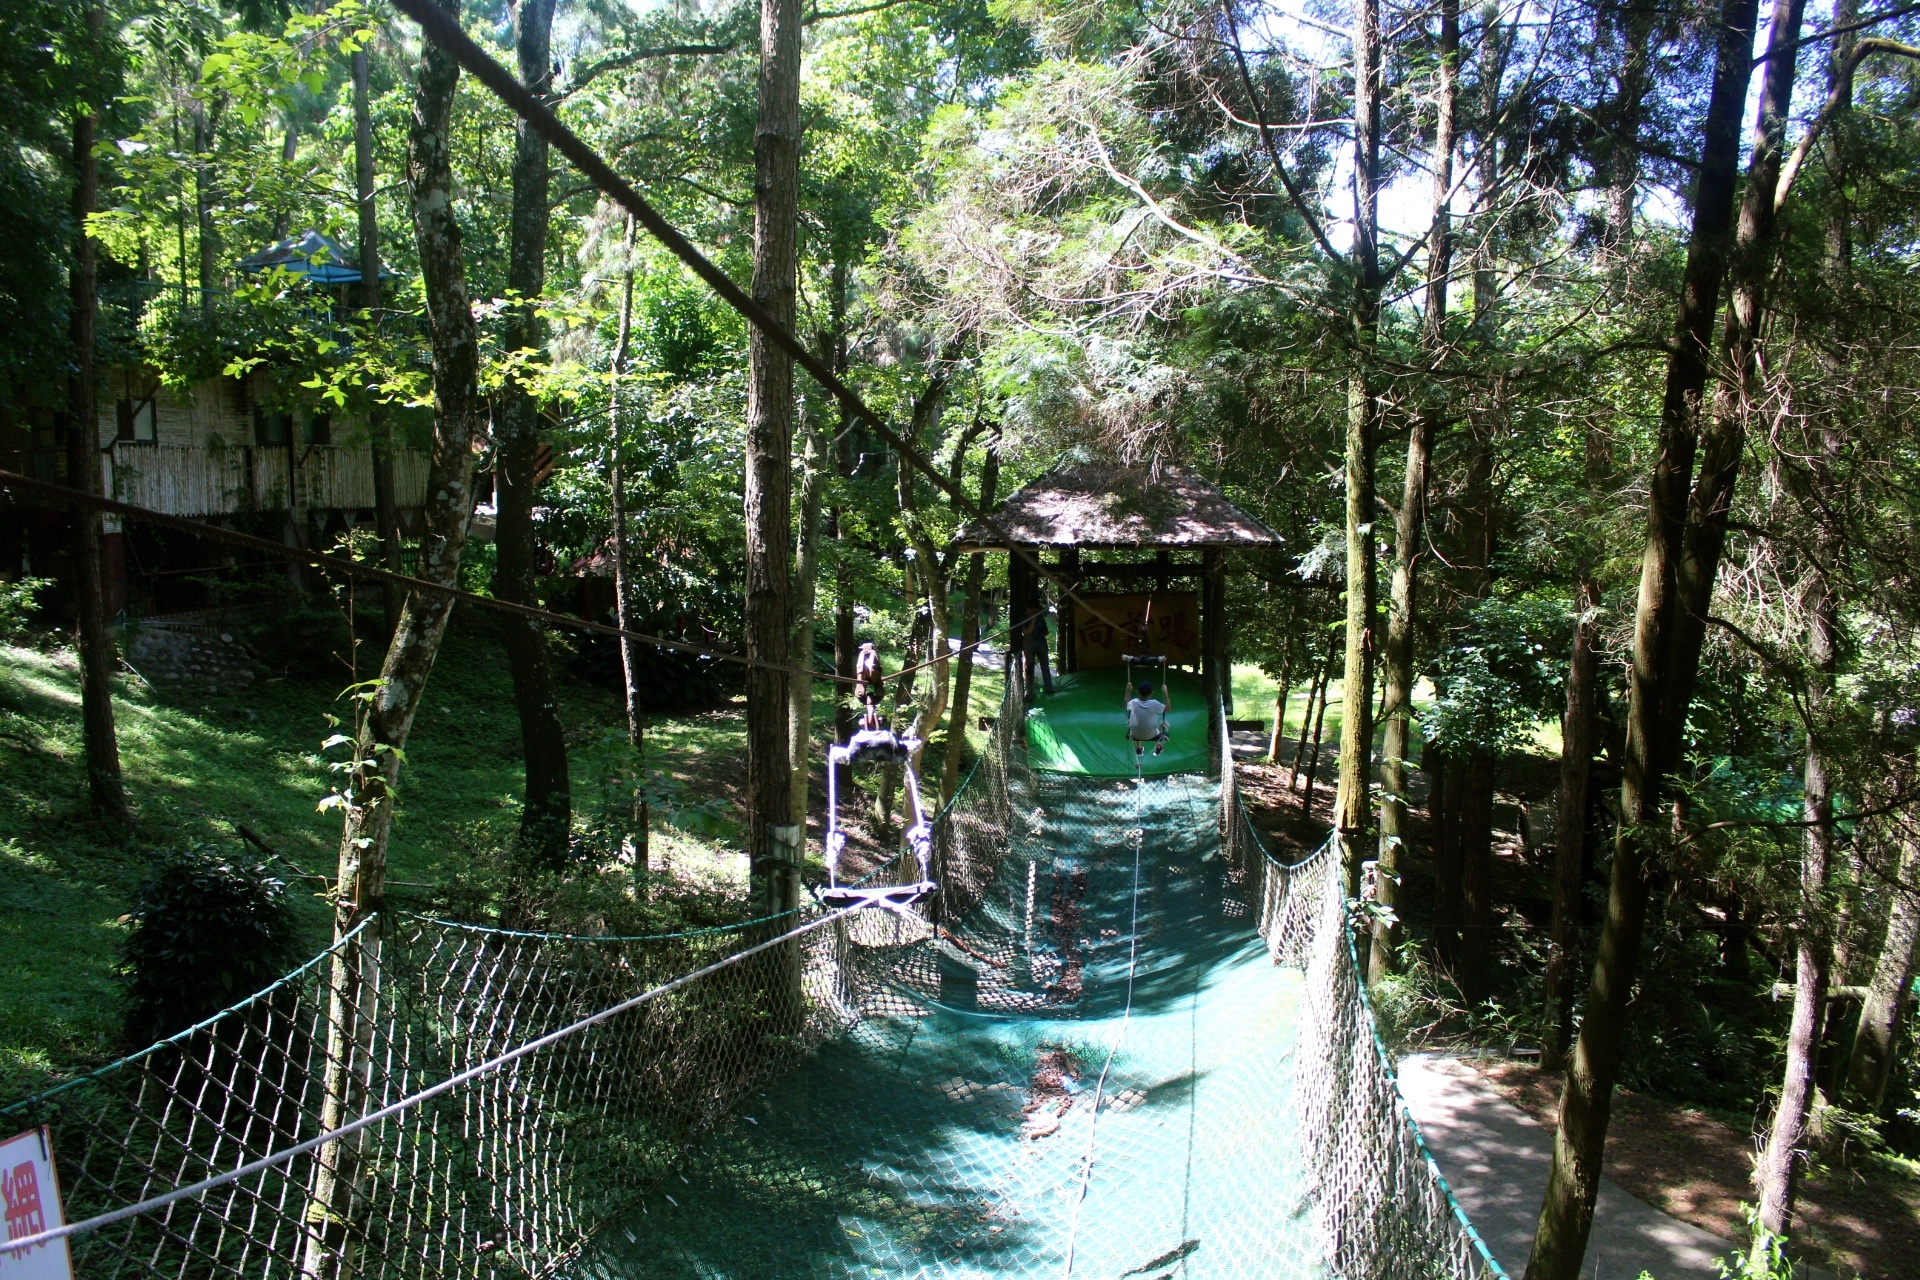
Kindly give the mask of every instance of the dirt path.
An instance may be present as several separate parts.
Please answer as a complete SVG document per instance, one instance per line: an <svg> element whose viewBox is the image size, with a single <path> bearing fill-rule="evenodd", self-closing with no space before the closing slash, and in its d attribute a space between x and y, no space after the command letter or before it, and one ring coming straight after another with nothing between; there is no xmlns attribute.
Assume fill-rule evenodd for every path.
<svg viewBox="0 0 1920 1280"><path fill-rule="evenodd" d="M1735 1127L1694 1110L1620 1091L1615 1096L1605 1158L1606 1174L1628 1192L1671 1215L1722 1237L1744 1234L1743 1203L1751 1203L1752 1138ZM1797 1223L1808 1260L1842 1275L1888 1279L1920 1273L1920 1178L1889 1163L1877 1161L1864 1169L1818 1168L1802 1182ZM1486 1060L1474 1064L1481 1078L1545 1126L1556 1123L1562 1077L1516 1062Z"/></svg>

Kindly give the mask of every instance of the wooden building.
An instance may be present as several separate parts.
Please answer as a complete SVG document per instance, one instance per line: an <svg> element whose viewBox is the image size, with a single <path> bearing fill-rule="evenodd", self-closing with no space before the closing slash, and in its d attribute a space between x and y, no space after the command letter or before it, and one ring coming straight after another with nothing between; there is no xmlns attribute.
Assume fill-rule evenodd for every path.
<svg viewBox="0 0 1920 1280"><path fill-rule="evenodd" d="M166 387L155 370L134 363L102 370L92 435L105 496L171 515L207 520L296 545L322 546L347 529L374 524L374 443L366 422L314 409L289 410L270 394L264 372L242 379L215 377L187 387ZM115 614L147 617L206 607L214 602L206 586L210 571L230 576L238 569L231 554L204 540L109 519L105 523L108 578ZM61 504L12 501L0 507L0 576L66 577L67 513ZM67 416L58 409L0 402L0 467L64 485L68 479ZM242 260L242 271L271 267L307 275L315 290L336 290L359 280L342 248L313 231ZM392 477L403 530L413 526L424 501L428 467L424 410L396 412ZM64 399L64 389L48 389L55 404Z"/></svg>

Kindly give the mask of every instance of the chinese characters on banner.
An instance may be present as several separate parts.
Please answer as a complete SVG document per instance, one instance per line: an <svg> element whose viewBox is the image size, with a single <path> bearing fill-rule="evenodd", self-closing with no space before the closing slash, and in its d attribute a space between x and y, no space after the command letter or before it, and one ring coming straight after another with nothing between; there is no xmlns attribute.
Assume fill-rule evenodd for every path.
<svg viewBox="0 0 1920 1280"><path fill-rule="evenodd" d="M45 1127L31 1130L0 1143L0 1202L4 1208L4 1236L7 1241L23 1239L64 1223L57 1182L51 1158L51 1138ZM66 1238L25 1249L10 1249L0 1243L0 1280L72 1280L71 1258Z"/></svg>
<svg viewBox="0 0 1920 1280"><path fill-rule="evenodd" d="M1197 665L1200 659L1199 599L1195 592L1166 592L1151 594L1089 595L1073 603L1075 658L1079 670L1120 667L1126 654L1157 654L1165 657L1171 666Z"/></svg>

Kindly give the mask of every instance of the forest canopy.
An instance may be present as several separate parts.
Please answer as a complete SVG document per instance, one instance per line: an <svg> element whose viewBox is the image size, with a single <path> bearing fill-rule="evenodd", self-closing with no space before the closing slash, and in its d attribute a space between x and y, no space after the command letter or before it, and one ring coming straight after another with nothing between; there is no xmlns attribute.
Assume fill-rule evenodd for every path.
<svg viewBox="0 0 1920 1280"><path fill-rule="evenodd" d="M1840 1131L1878 1151L1920 1155L1920 1067L1908 1022L1920 921L1920 200L1920 17L1851 0L1581 0L1577 3L835 0L470 0L439 5L874 411L888 438L812 379L398 10L378 0L1 1L0 112L0 393L8 413L83 412L67 380L136 366L176 391L246 380L267 410L361 424L333 443L430 456L427 504L412 526L376 512L342 552L448 586L743 655L755 908L799 900L767 861L781 830L807 820L814 669L851 679L857 638L917 670L894 689L895 715L938 755L924 773L949 796L963 767L971 662L951 663L949 644L1005 643L1006 562L953 549L974 511L1062 464L1195 468L1282 539L1234 565L1232 655L1277 686L1275 769L1290 695L1339 703L1337 829L1363 913L1362 954L1384 1011L1461 1035L1527 1039L1569 1072L1536 1264L1549 1276L1586 1234L1614 1086L1759 1119L1758 1229L1787 1235L1806 1151ZM685 654L554 636L503 623L526 765L518 858L551 873L580 855L555 679L616 657L635 751L643 716L715 699L720 678ZM452 605L389 594L383 685L343 731L341 894L385 840L404 746ZM244 261L315 231L318 256ZM498 527L490 544L468 537L476 503Z"/></svg>

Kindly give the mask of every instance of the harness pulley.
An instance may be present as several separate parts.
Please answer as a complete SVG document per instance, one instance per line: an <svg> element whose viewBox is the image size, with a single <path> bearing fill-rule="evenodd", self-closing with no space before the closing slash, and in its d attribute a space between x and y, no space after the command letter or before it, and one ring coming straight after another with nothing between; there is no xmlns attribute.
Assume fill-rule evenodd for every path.
<svg viewBox="0 0 1920 1280"><path fill-rule="evenodd" d="M886 729L866 729L853 734L848 743L829 746L826 775L827 790L826 827L823 842L828 884L814 891L819 902L832 909L875 907L899 911L932 893L938 887L931 878L932 830L925 813L913 760L922 745L918 738L901 737ZM838 872L846 839L837 822L839 766L899 765L903 772L911 820L905 839L917 862L920 879L905 885L841 885Z"/></svg>

